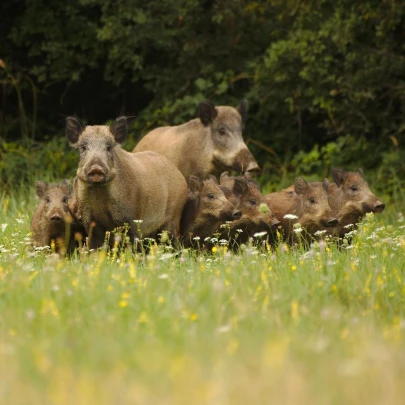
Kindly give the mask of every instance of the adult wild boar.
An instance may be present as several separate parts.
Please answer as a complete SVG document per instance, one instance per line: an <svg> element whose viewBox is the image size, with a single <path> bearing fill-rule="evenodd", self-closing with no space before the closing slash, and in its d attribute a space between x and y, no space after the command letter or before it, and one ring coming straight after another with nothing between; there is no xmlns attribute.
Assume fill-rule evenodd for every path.
<svg viewBox="0 0 405 405"><path fill-rule="evenodd" d="M199 117L181 125L156 128L144 136L132 152L149 151L155 151L165 156L174 163L186 178L192 175L205 178L208 174L218 175L224 170L234 170L240 173L245 172L256 172L260 170L256 161L244 142L242 136L242 131L246 118L246 101L242 101L238 107L222 106L215 107L208 102L200 102L199 107Z"/></svg>
<svg viewBox="0 0 405 405"><path fill-rule="evenodd" d="M153 152L130 153L122 149L120 145L127 137L127 117L118 117L111 126L84 126L75 118L68 116L66 126L66 135L72 147L79 149L80 157L77 173L77 197L78 209L88 233L90 248L96 248L103 245L106 232L129 223L128 235L132 241L135 236L151 237L161 230L167 230L175 236L179 235L181 213L187 198L187 183L180 171L166 158ZM141 220L144 222L135 224L134 220ZM138 226L142 234L138 236Z"/></svg>
<svg viewBox="0 0 405 405"><path fill-rule="evenodd" d="M294 224L299 223L305 230L303 236L313 235L318 231L337 226L338 221L334 216L328 202L328 183L326 179L322 182L307 182L301 178L297 178L295 182L294 187L290 187L280 192L271 193L265 196L266 202L274 214L281 222L285 240L291 243L297 240L294 230ZM295 216L295 219L288 218L288 214ZM310 239L306 237L306 242Z"/></svg>
<svg viewBox="0 0 405 405"><path fill-rule="evenodd" d="M75 237L77 233L81 233L81 239L84 231L78 222L69 207L69 200L72 196L72 188L68 180L64 180L63 182L55 184L49 184L43 181L37 181L35 186L36 188L36 195L40 198L40 202L36 208L31 225L32 241L34 247L51 246L51 242L54 241L56 252L63 254L67 252L69 253L73 251L75 246Z"/></svg>
<svg viewBox="0 0 405 405"><path fill-rule="evenodd" d="M269 208L260 190L259 186L255 181L250 179L245 176L230 176L225 171L220 178L220 186L226 196L237 208L241 210L242 214L240 219L232 222L229 230L223 230L223 238L229 237L234 241L238 243L246 243L255 233L266 232L271 235L280 223Z"/></svg>
<svg viewBox="0 0 405 405"><path fill-rule="evenodd" d="M332 175L335 183L330 183L328 189L329 203L332 209L339 221L339 225L333 231L334 236L342 237L351 230L347 225L351 224L356 225L368 212L379 213L384 210L385 204L378 199L371 191L365 179L362 170L358 169L354 172L347 172L338 168L332 169Z"/></svg>
<svg viewBox="0 0 405 405"><path fill-rule="evenodd" d="M233 221L239 219L242 215L240 210L236 209L234 205L227 199L218 184L217 179L211 175L206 179L202 179L195 176L190 176L189 181L189 194L188 199L183 211L181 222L181 233L183 241L185 247L196 246L205 246L205 238L212 236L216 232L220 230L220 226L227 221ZM196 236L200 240L193 240Z"/></svg>

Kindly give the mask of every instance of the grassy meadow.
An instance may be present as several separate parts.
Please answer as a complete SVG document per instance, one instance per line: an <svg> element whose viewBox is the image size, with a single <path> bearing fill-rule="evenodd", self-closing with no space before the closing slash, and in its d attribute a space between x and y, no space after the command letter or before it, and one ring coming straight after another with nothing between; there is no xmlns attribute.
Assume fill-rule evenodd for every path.
<svg viewBox="0 0 405 405"><path fill-rule="evenodd" d="M29 225L35 202L33 197L20 193L11 197L2 196L0 217L0 396L2 404L189 404L402 404L405 396L405 221L400 211L391 205L380 215L369 215L354 236L353 243L338 249L335 244L315 243L310 250L291 249L281 244L276 248L246 246L240 254L233 255L219 242L213 253L198 255L189 251L174 252L170 247L155 246L147 256L126 251L86 253L67 259L42 251L33 252L30 247Z"/></svg>

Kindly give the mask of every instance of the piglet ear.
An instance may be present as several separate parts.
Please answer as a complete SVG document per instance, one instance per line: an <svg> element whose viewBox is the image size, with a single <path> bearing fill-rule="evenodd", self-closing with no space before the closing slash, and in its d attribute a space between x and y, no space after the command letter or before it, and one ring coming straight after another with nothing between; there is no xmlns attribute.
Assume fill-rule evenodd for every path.
<svg viewBox="0 0 405 405"><path fill-rule="evenodd" d="M235 195L240 196L246 194L248 190L248 187L246 179L239 178L235 178L233 187L233 191Z"/></svg>
<svg viewBox="0 0 405 405"><path fill-rule="evenodd" d="M218 181L216 177L214 175L210 174L207 179L208 180L218 185Z"/></svg>
<svg viewBox="0 0 405 405"><path fill-rule="evenodd" d="M322 185L325 191L328 192L330 182L329 184L329 182L327 178L324 178L322 182Z"/></svg>
<svg viewBox="0 0 405 405"><path fill-rule="evenodd" d="M210 125L217 116L218 112L215 107L211 103L207 102L200 102L198 107L199 113L199 117L203 125L206 126Z"/></svg>
<svg viewBox="0 0 405 405"><path fill-rule="evenodd" d="M189 176L188 184L189 188L189 190L193 193L198 193L201 191L203 184L202 180L199 177L195 176Z"/></svg>
<svg viewBox="0 0 405 405"><path fill-rule="evenodd" d="M36 194L39 198L43 198L48 187L48 185L46 182L42 181L36 181L35 186L36 190Z"/></svg>
<svg viewBox="0 0 405 405"><path fill-rule="evenodd" d="M127 136L128 131L127 130L127 118L124 116L119 116L114 122L111 126L110 129L117 143L122 144L125 140Z"/></svg>
<svg viewBox="0 0 405 405"><path fill-rule="evenodd" d="M358 173L364 178L364 174L362 169L360 168L359 168L355 171Z"/></svg>
<svg viewBox="0 0 405 405"><path fill-rule="evenodd" d="M72 187L69 179L65 179L64 181L63 179L62 186L67 190L65 191L69 194L72 194Z"/></svg>
<svg viewBox="0 0 405 405"><path fill-rule="evenodd" d="M348 173L343 170L338 168L334 168L333 170L332 168L332 176L334 180L336 185L339 187L341 187L344 183L347 177Z"/></svg>
<svg viewBox="0 0 405 405"><path fill-rule="evenodd" d="M244 125L246 121L247 115L248 104L246 99L243 99L240 104L236 107L236 109L239 113L241 116L242 121L242 125Z"/></svg>
<svg viewBox="0 0 405 405"><path fill-rule="evenodd" d="M66 124L65 133L67 137L69 142L71 145L75 145L77 143L78 139L84 128L82 124L74 117L70 117L72 116L66 118Z"/></svg>
<svg viewBox="0 0 405 405"><path fill-rule="evenodd" d="M300 178L296 178L294 188L296 194L301 195L299 194L304 194L308 186L308 184L304 179Z"/></svg>
<svg viewBox="0 0 405 405"><path fill-rule="evenodd" d="M226 172L223 172L220 176L220 184L223 184L224 181L229 178L229 176L228 172L224 171Z"/></svg>

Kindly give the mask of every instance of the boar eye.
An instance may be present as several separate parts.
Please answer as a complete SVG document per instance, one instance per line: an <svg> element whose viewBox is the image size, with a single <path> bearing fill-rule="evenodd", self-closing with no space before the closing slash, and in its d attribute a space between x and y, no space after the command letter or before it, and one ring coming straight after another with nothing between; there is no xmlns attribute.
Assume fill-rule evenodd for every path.
<svg viewBox="0 0 405 405"><path fill-rule="evenodd" d="M66 198L65 196L62 201L64 203L62 204L67 204L68 200L67 196Z"/></svg>
<svg viewBox="0 0 405 405"><path fill-rule="evenodd" d="M310 202L312 205L316 204L316 200L313 198L312 199L311 197Z"/></svg>
<svg viewBox="0 0 405 405"><path fill-rule="evenodd" d="M85 152L87 149L86 145L81 145L80 147L80 151L83 152Z"/></svg>
<svg viewBox="0 0 405 405"><path fill-rule="evenodd" d="M46 203L50 203L50 197L46 197L45 200Z"/></svg>
<svg viewBox="0 0 405 405"><path fill-rule="evenodd" d="M110 146L109 144L106 149L108 151L106 152L111 152L112 148L111 144Z"/></svg>
<svg viewBox="0 0 405 405"><path fill-rule="evenodd" d="M351 185L351 190L354 191L358 191L358 187L354 185L352 187Z"/></svg>
<svg viewBox="0 0 405 405"><path fill-rule="evenodd" d="M249 200L249 203L253 206L255 206L257 204L256 200L252 199L253 200Z"/></svg>
<svg viewBox="0 0 405 405"><path fill-rule="evenodd" d="M218 132L219 132L220 135L225 135L226 133L226 129L224 128L220 128Z"/></svg>
<svg viewBox="0 0 405 405"><path fill-rule="evenodd" d="M208 198L212 200L215 199L215 195L213 193L209 193L208 196Z"/></svg>

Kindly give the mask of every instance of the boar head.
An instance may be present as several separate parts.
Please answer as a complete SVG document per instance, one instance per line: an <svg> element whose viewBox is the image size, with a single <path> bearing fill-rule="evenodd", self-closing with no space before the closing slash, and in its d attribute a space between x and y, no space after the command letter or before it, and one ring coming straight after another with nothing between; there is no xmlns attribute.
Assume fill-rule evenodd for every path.
<svg viewBox="0 0 405 405"><path fill-rule="evenodd" d="M259 172L260 169L256 161L243 140L242 135L243 127L246 119L247 103L244 99L237 108L225 106L216 107L208 102L201 102L199 105L199 116L202 124L206 127L210 129L213 151L213 163L217 172L225 170L234 170L240 173L251 172Z"/></svg>

